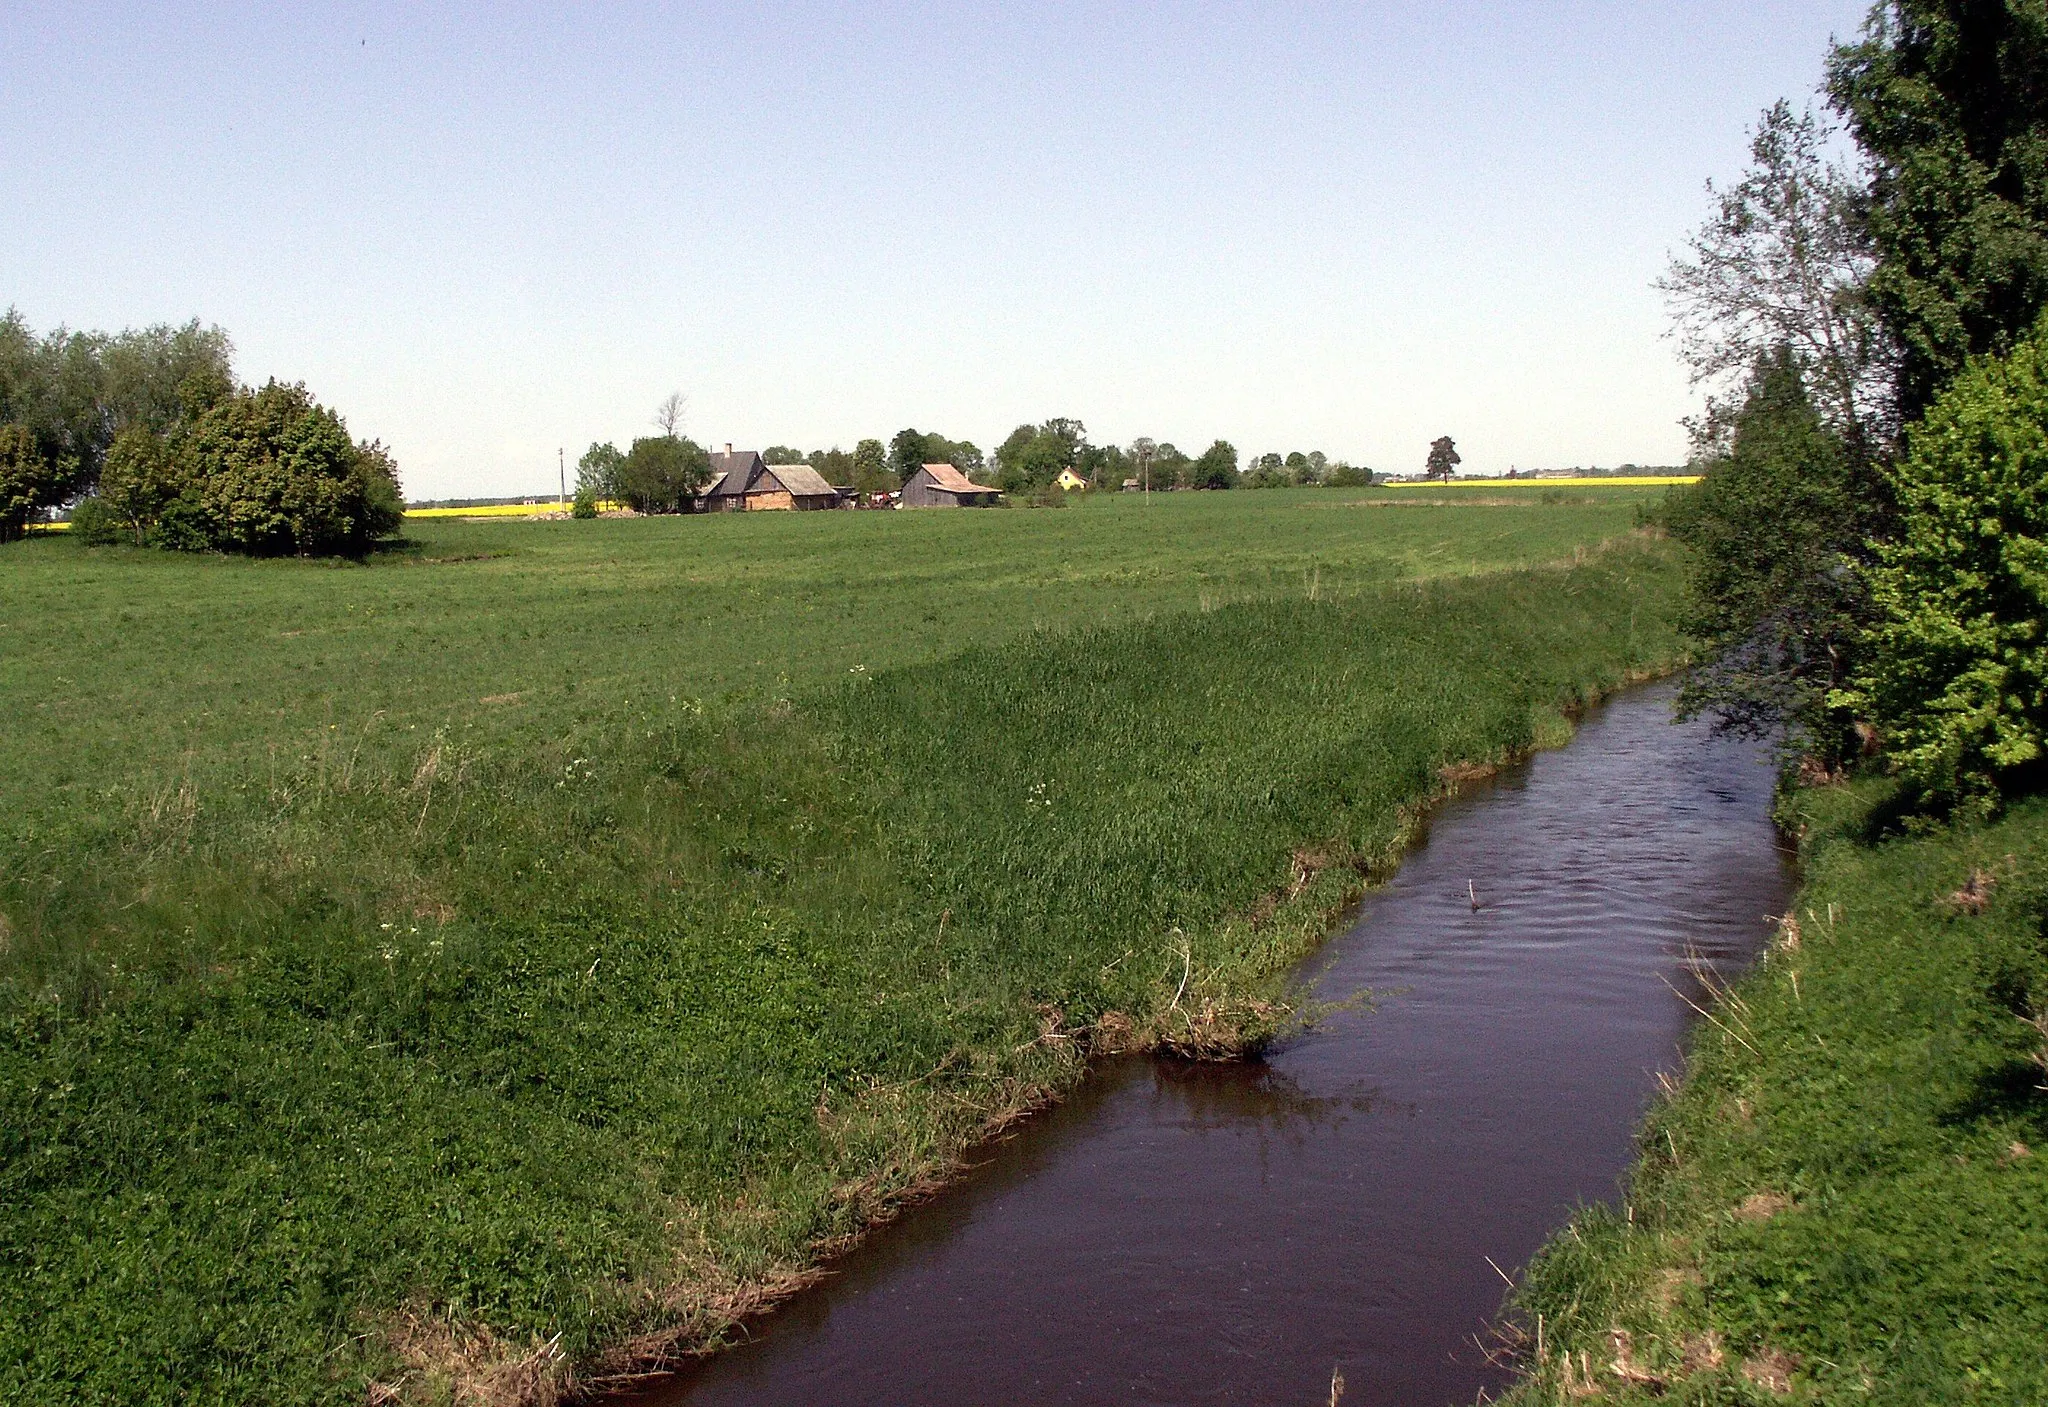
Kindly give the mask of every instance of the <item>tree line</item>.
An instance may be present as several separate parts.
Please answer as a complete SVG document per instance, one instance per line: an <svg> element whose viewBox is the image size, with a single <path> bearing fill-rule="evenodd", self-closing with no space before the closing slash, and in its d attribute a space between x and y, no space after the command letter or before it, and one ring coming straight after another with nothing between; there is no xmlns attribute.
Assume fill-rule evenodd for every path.
<svg viewBox="0 0 2048 1407"><path fill-rule="evenodd" d="M1166 442L1141 437L1127 446L1093 443L1079 418L1058 417L1020 425L988 456L972 441L905 427L887 441L864 437L849 451L839 447L806 451L784 442L761 451L767 464L807 464L828 482L866 494L897 490L925 464L948 463L973 480L1017 495L1046 490L1069 471L1090 487L1114 491L1132 480L1149 489L1219 489L1319 484L1342 486L1371 484L1371 471L1333 460L1320 451L1264 454L1241 469L1236 448L1220 438L1195 457ZM622 503L639 512L687 512L711 474L707 450L678 432L672 416L656 415L661 434L633 440L624 452L611 442L593 443L579 460L578 497L589 513L600 500ZM672 411L678 398L672 396L663 411Z"/></svg>
<svg viewBox="0 0 2048 1407"><path fill-rule="evenodd" d="M58 328L38 336L16 309L0 318L0 542L19 538L31 520L71 503L73 531L93 542L256 554L361 554L400 526L403 509L395 465L380 443L352 441L340 416L317 403L303 385L271 382L259 389L242 386L233 377L231 340L217 327L160 325L113 334Z"/></svg>
<svg viewBox="0 0 2048 1407"><path fill-rule="evenodd" d="M1707 661L1685 685L1682 707L1742 730L1788 729L1794 748L1823 770L1877 754L1927 809L1984 808L2048 778L2048 220L2048 34L2037 5L2009 0L1890 0L1875 7L1860 34L1829 52L1818 113L1779 102L1761 116L1742 179L1713 193L1713 211L1662 280L1682 352L1709 396L1691 428L1700 483L1673 502L1668 525L1692 549L1685 624ZM1854 142L1853 163L1829 155L1837 132Z"/></svg>

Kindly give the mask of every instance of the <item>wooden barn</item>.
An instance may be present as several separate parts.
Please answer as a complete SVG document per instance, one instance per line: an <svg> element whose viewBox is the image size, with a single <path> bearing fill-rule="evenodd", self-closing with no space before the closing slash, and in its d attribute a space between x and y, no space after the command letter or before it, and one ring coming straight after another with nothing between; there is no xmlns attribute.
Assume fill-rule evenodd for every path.
<svg viewBox="0 0 2048 1407"><path fill-rule="evenodd" d="M977 507L998 505L1002 496L998 490L973 483L952 464L924 464L904 484L900 495L903 507Z"/></svg>
<svg viewBox="0 0 2048 1407"><path fill-rule="evenodd" d="M734 452L730 444L724 452L709 455L712 477L699 499L699 511L741 511L825 509L839 507L840 495L813 469L806 465L768 465L757 451Z"/></svg>

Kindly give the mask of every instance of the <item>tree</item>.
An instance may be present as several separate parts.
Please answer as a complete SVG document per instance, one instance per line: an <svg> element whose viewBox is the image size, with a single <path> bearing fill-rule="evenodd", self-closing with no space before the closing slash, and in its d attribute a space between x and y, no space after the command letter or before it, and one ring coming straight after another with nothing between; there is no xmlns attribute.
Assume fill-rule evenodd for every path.
<svg viewBox="0 0 2048 1407"><path fill-rule="evenodd" d="M1230 489L1236 487L1239 475L1237 451L1228 442L1218 439L1195 460L1190 469L1190 479L1192 486L1198 489Z"/></svg>
<svg viewBox="0 0 2048 1407"><path fill-rule="evenodd" d="M1355 467L1341 460L1330 466L1324 480L1325 484L1332 487L1346 487L1369 486L1373 483L1373 474L1369 468Z"/></svg>
<svg viewBox="0 0 2048 1407"><path fill-rule="evenodd" d="M62 501L75 472L65 461L54 458L28 427L21 424L0 424L0 542L17 541L31 516Z"/></svg>
<svg viewBox="0 0 2048 1407"><path fill-rule="evenodd" d="M788 465L809 464L809 460L803 452L788 445L777 444L770 446L761 452L764 463L771 465Z"/></svg>
<svg viewBox="0 0 2048 1407"><path fill-rule="evenodd" d="M1001 485L1006 491L1015 493L1050 484L1064 470L1080 470L1082 452L1087 446L1085 426L1078 419L1054 418L1036 425L1028 424L1018 426L996 451L996 465Z"/></svg>
<svg viewBox="0 0 2048 1407"><path fill-rule="evenodd" d="M1462 462L1451 437L1443 436L1432 442L1426 462L1426 472L1429 477L1440 477L1448 482L1452 476L1455 466Z"/></svg>
<svg viewBox="0 0 2048 1407"><path fill-rule="evenodd" d="M1724 450L1703 463L1700 483L1675 497L1668 516L1671 533L1691 548L1680 626L1700 647L1704 662L1688 676L1679 698L1681 714L1714 713L1724 728L1763 736L1789 724L1792 741L1831 763L1853 745L1852 721L1829 696L1847 679L1870 611L1860 567L1868 559L1873 520L1868 463L1844 444L1808 395L1801 360L1790 347L1782 347L1757 362Z"/></svg>
<svg viewBox="0 0 2048 1407"><path fill-rule="evenodd" d="M1876 618L1853 684L1832 702L1865 713L1883 736L1892 764L1928 804L1984 806L2006 792L2038 785L2048 753L2048 572L2048 348L2030 338L2005 358L1974 362L1909 433L1910 452L1894 473L1898 530L1879 550L1870 581Z"/></svg>
<svg viewBox="0 0 2048 1407"><path fill-rule="evenodd" d="M625 498L622 475L626 457L610 442L594 442L579 460L577 490L579 495L587 493L595 500L623 502Z"/></svg>
<svg viewBox="0 0 2048 1407"><path fill-rule="evenodd" d="M1826 91L1863 151L1870 179L1863 219L1874 258L1866 295L1896 347L1894 407L1902 424L1920 415L1971 355L2003 352L2031 330L2048 299L2048 182L2043 175L2048 139L2048 48L2039 4L2004 0L1890 0L1875 7L1859 42L1836 48L1829 66Z"/></svg>
<svg viewBox="0 0 2048 1407"><path fill-rule="evenodd" d="M676 439L685 416L687 399L679 390L671 393L658 404L653 419L656 426L662 430L664 437Z"/></svg>
<svg viewBox="0 0 2048 1407"><path fill-rule="evenodd" d="M1890 438L1888 405L1895 357L1866 289L1876 260L1863 217L1864 194L1849 171L1823 155L1830 132L1812 113L1798 114L1782 99L1764 113L1751 139L1751 166L1741 181L1724 191L1707 186L1717 206L1657 286L1668 298L1680 347L1695 384L1708 386L1708 413L1694 425L1696 442L1711 449L1725 436L1728 418L1744 401L1748 376L1760 358L1788 346L1808 372L1809 392L1821 416L1854 453L1874 453Z"/></svg>
<svg viewBox="0 0 2048 1407"><path fill-rule="evenodd" d="M831 484L844 486L852 483L854 478L853 456L835 446L828 450L812 451L805 461Z"/></svg>
<svg viewBox="0 0 2048 1407"><path fill-rule="evenodd" d="M1150 469L1151 488L1156 489L1169 489L1192 486L1194 461L1170 442L1159 442L1154 452Z"/></svg>
<svg viewBox="0 0 2048 1407"><path fill-rule="evenodd" d="M190 467L166 438L136 424L123 431L110 447L100 479L98 498L108 519L141 546L150 544L150 535L173 504L198 487Z"/></svg>
<svg viewBox="0 0 2048 1407"><path fill-rule="evenodd" d="M866 494L886 491L898 487L888 470L886 449L879 439L860 439L853 452L851 463L853 487L860 493Z"/></svg>
<svg viewBox="0 0 2048 1407"><path fill-rule="evenodd" d="M673 514L693 511L696 498L710 479L709 457L703 447L686 438L666 434L634 439L618 472L620 496L637 514Z"/></svg>
<svg viewBox="0 0 2048 1407"><path fill-rule="evenodd" d="M160 545L243 552L255 555L363 555L375 541L396 531L403 520L403 506L393 460L380 444L352 442L339 415L315 402L305 386L271 381L258 391L238 390L203 413L175 443L185 488L165 506L153 532Z"/></svg>
<svg viewBox="0 0 2048 1407"><path fill-rule="evenodd" d="M1329 462L1326 455L1320 451L1311 451L1306 457L1306 469L1300 475L1300 482L1304 484L1316 484L1322 482L1329 468Z"/></svg>
<svg viewBox="0 0 2048 1407"><path fill-rule="evenodd" d="M1266 453L1253 460L1242 481L1244 488L1267 488L1289 486L1293 481L1292 476L1287 472L1285 459L1278 453Z"/></svg>

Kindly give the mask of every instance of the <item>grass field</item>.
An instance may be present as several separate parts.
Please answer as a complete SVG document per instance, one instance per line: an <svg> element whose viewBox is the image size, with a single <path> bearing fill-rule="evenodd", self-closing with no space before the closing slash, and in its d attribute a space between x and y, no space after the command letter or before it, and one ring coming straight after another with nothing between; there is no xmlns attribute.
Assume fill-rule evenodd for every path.
<svg viewBox="0 0 2048 1407"><path fill-rule="evenodd" d="M39 538L0 551L0 847L0 1397L33 1401L359 1402L373 1380L414 1399L516 1400L704 1342L937 1173L974 1137L1071 1083L1091 1050L1149 1044L1227 1051L1290 1019L1280 979L1460 762L1492 760L1562 735L1557 709L1673 659L1674 562L1663 544L1630 532L1643 492L1603 489L1470 503L1337 490L1100 499L1059 510L410 526L411 545L361 566L158 556Z"/></svg>
<svg viewBox="0 0 2048 1407"><path fill-rule="evenodd" d="M1590 1380L1608 1401L2036 1404L2048 1399L2048 953L2048 800L2028 801L1991 827L1908 836L1886 833L1886 783L1805 792L1791 802L1791 820L1804 830L1808 880L1763 967L1735 988L1697 1035L1688 1080L1649 1118L1625 1213L1594 1210L1549 1245L1518 1298L1530 1378L1515 1402L1576 1401ZM1533 1354L1537 1315L1546 1335L1542 1363Z"/></svg>

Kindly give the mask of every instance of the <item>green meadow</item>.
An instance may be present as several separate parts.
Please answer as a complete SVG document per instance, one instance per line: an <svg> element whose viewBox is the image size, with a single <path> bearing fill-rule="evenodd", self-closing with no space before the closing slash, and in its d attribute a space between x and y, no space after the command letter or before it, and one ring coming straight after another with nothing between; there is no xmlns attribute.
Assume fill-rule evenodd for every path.
<svg viewBox="0 0 2048 1407"><path fill-rule="evenodd" d="M1316 491L1105 497L1060 509L413 525L403 546L360 565L175 556L33 538L0 553L0 1224L0 1397L41 1402L533 1401L707 1344L944 1171L971 1142L1071 1085L1092 1053L1149 1046L1228 1055L1299 1022L1283 977L1398 848L1449 774L1564 738L1577 702L1675 661L1676 558L1635 520L1654 490Z"/></svg>

